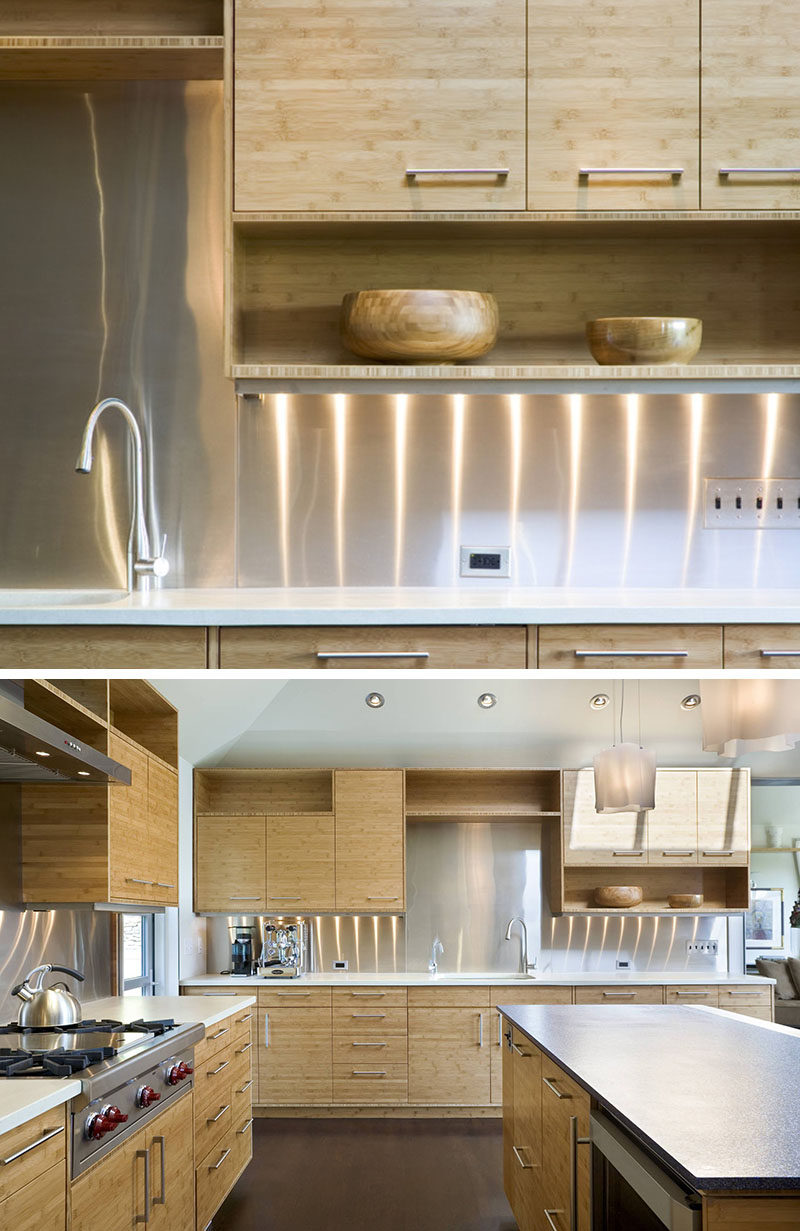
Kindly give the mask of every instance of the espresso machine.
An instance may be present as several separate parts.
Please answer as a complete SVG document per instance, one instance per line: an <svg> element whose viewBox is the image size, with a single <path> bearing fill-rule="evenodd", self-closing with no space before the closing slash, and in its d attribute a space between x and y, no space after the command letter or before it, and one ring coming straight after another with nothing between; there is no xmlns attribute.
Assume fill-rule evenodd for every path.
<svg viewBox="0 0 800 1231"><path fill-rule="evenodd" d="M303 973L306 950L306 925L303 919L295 918L272 917L262 919L262 930L263 942L258 964L258 975L270 978L288 978L297 977Z"/></svg>
<svg viewBox="0 0 800 1231"><path fill-rule="evenodd" d="M236 925L229 928L232 934L231 943L231 976L250 977L254 972L254 936L255 928L250 925Z"/></svg>

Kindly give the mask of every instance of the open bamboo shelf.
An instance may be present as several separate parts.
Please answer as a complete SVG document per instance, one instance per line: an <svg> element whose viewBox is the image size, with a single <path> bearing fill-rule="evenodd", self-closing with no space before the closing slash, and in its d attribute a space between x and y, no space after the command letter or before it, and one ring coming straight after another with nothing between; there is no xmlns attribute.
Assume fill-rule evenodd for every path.
<svg viewBox="0 0 800 1231"><path fill-rule="evenodd" d="M196 769L194 775L195 813L206 815L236 815L333 816L333 771L309 769Z"/></svg>
<svg viewBox="0 0 800 1231"><path fill-rule="evenodd" d="M560 816L560 775L558 770L483 770L407 769L406 774L406 816L410 819L452 819L459 820L505 819L509 820L542 817L556 818Z"/></svg>
<svg viewBox="0 0 800 1231"><path fill-rule="evenodd" d="M726 867L702 867L687 865L672 868L650 867L629 868L581 867L571 865L564 868L560 883L560 897L558 887L554 895L551 881L551 908L555 914L635 915L650 912L669 914L716 914L739 913L749 908L749 870L748 866ZM634 908L616 909L595 906L593 898L594 888L603 885L625 885L640 884L644 892L642 903ZM700 907L674 909L668 905L667 896L672 893L702 893L704 901ZM557 871L553 869L554 879L558 879Z"/></svg>

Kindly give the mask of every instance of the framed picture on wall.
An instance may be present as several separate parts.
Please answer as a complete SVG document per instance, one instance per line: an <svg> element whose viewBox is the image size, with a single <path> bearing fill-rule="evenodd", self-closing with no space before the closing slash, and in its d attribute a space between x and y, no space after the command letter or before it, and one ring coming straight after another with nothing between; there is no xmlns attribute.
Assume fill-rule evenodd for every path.
<svg viewBox="0 0 800 1231"><path fill-rule="evenodd" d="M745 949L770 950L781 950L784 946L783 915L783 890L779 888L751 888L751 907L745 914Z"/></svg>

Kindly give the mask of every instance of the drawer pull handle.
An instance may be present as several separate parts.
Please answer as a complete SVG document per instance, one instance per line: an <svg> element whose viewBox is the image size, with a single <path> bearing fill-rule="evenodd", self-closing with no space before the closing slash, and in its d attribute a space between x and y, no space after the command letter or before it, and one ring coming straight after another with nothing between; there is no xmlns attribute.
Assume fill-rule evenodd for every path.
<svg viewBox="0 0 800 1231"><path fill-rule="evenodd" d="M365 1071L353 1070L351 1075L361 1077L384 1077L387 1075L387 1071Z"/></svg>
<svg viewBox="0 0 800 1231"><path fill-rule="evenodd" d="M560 1214L564 1212L560 1210L552 1210L544 1209L543 1212L552 1231L560 1231L559 1227L553 1220L552 1216Z"/></svg>
<svg viewBox="0 0 800 1231"><path fill-rule="evenodd" d="M174 888L176 887L174 883L159 882L155 882L157 887Z"/></svg>
<svg viewBox="0 0 800 1231"><path fill-rule="evenodd" d="M603 991L601 996L609 998L632 998L637 994L633 991Z"/></svg>
<svg viewBox="0 0 800 1231"><path fill-rule="evenodd" d="M542 1079L545 1085L560 1099L571 1099L573 1095L559 1091L554 1082L544 1077Z"/></svg>
<svg viewBox="0 0 800 1231"><path fill-rule="evenodd" d="M743 992L734 992L724 989L724 994L734 998L749 998L753 997L760 998L764 997L765 993L757 990L751 991L750 990Z"/></svg>
<svg viewBox="0 0 800 1231"><path fill-rule="evenodd" d="M216 1123L230 1108L229 1104L222 1107L216 1116L212 1118L207 1118L206 1123L211 1124Z"/></svg>
<svg viewBox="0 0 800 1231"><path fill-rule="evenodd" d="M428 659L430 655L429 651L317 651L316 658L322 660L345 659Z"/></svg>
<svg viewBox="0 0 800 1231"><path fill-rule="evenodd" d="M45 1130L42 1136L36 1140L10 1156L0 1159L0 1165L8 1165L38 1147L42 1145L47 1141L64 1132L63 1126L50 1130Z"/></svg>
<svg viewBox="0 0 800 1231"><path fill-rule="evenodd" d="M387 901L391 902L400 901L399 896L370 896L368 895L366 900L371 901Z"/></svg>
<svg viewBox="0 0 800 1231"><path fill-rule="evenodd" d="M522 1058L531 1058L532 1053L525 1051L518 1046L515 1042L511 1042L510 1046L511 1050Z"/></svg>
<svg viewBox="0 0 800 1231"><path fill-rule="evenodd" d="M126 882L131 883L150 886L155 886L156 882L149 880L138 878L126 877Z"/></svg>
<svg viewBox="0 0 800 1231"><path fill-rule="evenodd" d="M276 994L280 997L307 997L311 995L311 991L291 991L289 992L279 992Z"/></svg>
<svg viewBox="0 0 800 1231"><path fill-rule="evenodd" d="M384 1013L352 1013L351 1017L355 1019L384 1019L387 1015Z"/></svg>
<svg viewBox="0 0 800 1231"><path fill-rule="evenodd" d="M350 993L354 998L359 997L383 997L388 993L381 991L376 991L358 992L354 991Z"/></svg>
<svg viewBox="0 0 800 1231"><path fill-rule="evenodd" d="M302 900L300 896L282 896L270 894L268 898L269 901L291 901L293 902Z"/></svg>
<svg viewBox="0 0 800 1231"><path fill-rule="evenodd" d="M228 1032L229 1027L224 1027L212 1035L208 1036L210 1040L214 1040L222 1036Z"/></svg>
<svg viewBox="0 0 800 1231"><path fill-rule="evenodd" d="M254 1014L250 1013L236 1020L237 1024L241 1024L250 1020L252 1020L253 1015Z"/></svg>
<svg viewBox="0 0 800 1231"><path fill-rule="evenodd" d="M250 1079L240 1090L235 1093L244 1094L253 1084L253 1079Z"/></svg>
<svg viewBox="0 0 800 1231"><path fill-rule="evenodd" d="M368 1042L352 1041L351 1045L354 1047L360 1047L383 1048L388 1046L388 1042Z"/></svg>
<svg viewBox="0 0 800 1231"><path fill-rule="evenodd" d="M260 895L256 895L254 896L229 896L229 901L261 901Z"/></svg>
<svg viewBox="0 0 800 1231"><path fill-rule="evenodd" d="M628 650L619 649L613 650L585 650L575 649L574 657L581 658L595 657L606 658L620 657L629 658L660 657L688 658L688 650L658 650L654 649Z"/></svg>
<svg viewBox="0 0 800 1231"><path fill-rule="evenodd" d="M206 1075L209 1077L217 1074L229 1065L229 1061L225 1060L216 1069L208 1071Z"/></svg>
<svg viewBox="0 0 800 1231"><path fill-rule="evenodd" d="M593 168L579 168L578 173L579 177L584 178L594 175L643 175L652 176L663 175L679 179L684 173L684 168L644 167L595 167Z"/></svg>
<svg viewBox="0 0 800 1231"><path fill-rule="evenodd" d="M800 174L800 168L784 167L729 167L719 169L718 173L720 177L727 177L731 175L740 174L779 175L795 175Z"/></svg>
<svg viewBox="0 0 800 1231"><path fill-rule="evenodd" d="M620 850L614 850L611 854L615 857L644 857L644 850L632 850L628 851Z"/></svg>
<svg viewBox="0 0 800 1231"><path fill-rule="evenodd" d="M230 1148L227 1148L222 1154L219 1160L216 1164L209 1166L208 1170L211 1171L219 1169L219 1168L231 1152Z"/></svg>
<svg viewBox="0 0 800 1231"><path fill-rule="evenodd" d="M247 1120L247 1122L237 1131L238 1135L244 1135L254 1122L252 1117Z"/></svg>
<svg viewBox="0 0 800 1231"><path fill-rule="evenodd" d="M765 658L799 657L800 657L800 650L780 650L760 649L760 655Z"/></svg>
<svg viewBox="0 0 800 1231"><path fill-rule="evenodd" d="M248 1043L241 1048L242 1049L237 1049L235 1054L244 1054L253 1046L252 1042L248 1042Z"/></svg>
<svg viewBox="0 0 800 1231"><path fill-rule="evenodd" d="M663 857L674 857L683 856L688 857L694 855L694 850L663 850L661 853Z"/></svg>
<svg viewBox="0 0 800 1231"><path fill-rule="evenodd" d="M521 1154L522 1150L526 1150L530 1147L520 1147L512 1146L512 1151L518 1162L523 1169L533 1169L534 1165L533 1163L526 1163L523 1159Z"/></svg>
<svg viewBox="0 0 800 1231"><path fill-rule="evenodd" d="M509 176L510 168L476 168L407 168L404 175L410 179L422 175L491 175L504 178Z"/></svg>
<svg viewBox="0 0 800 1231"><path fill-rule="evenodd" d="M729 857L733 856L735 852L729 849L728 850L710 851L706 850L702 851L702 855L706 857Z"/></svg>
<svg viewBox="0 0 800 1231"><path fill-rule="evenodd" d="M707 998L711 993L704 991L684 991L678 990L674 993L677 997L692 998Z"/></svg>

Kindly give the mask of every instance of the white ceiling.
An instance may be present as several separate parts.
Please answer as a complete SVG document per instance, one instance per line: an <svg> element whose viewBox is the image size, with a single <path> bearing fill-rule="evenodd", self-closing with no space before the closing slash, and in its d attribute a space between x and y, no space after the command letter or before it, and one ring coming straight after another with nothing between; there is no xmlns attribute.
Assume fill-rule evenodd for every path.
<svg viewBox="0 0 800 1231"><path fill-rule="evenodd" d="M590 764L593 754L612 742L611 710L593 711L587 702L600 691L619 696L620 682L583 675L568 679L408 678L397 672L390 676L355 679L324 675L286 680L267 678L227 679L211 677L152 681L180 710L180 754L194 765L267 766L580 766ZM655 749L659 765L750 764L755 777L800 778L800 749L782 753L755 753L732 762L702 751L700 711L682 711L679 700L700 688L696 679L670 677L626 683L624 738L637 740L637 686L641 691L641 740ZM368 709L363 698L373 689L383 693L387 701L382 709ZM485 711L476 704L482 691L495 692L499 703Z"/></svg>

